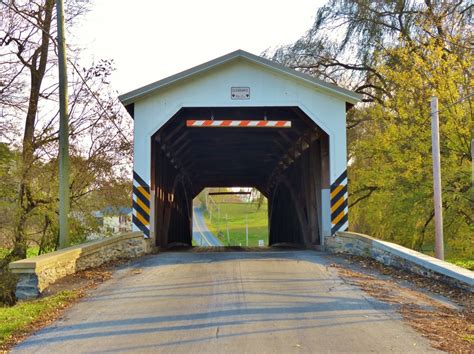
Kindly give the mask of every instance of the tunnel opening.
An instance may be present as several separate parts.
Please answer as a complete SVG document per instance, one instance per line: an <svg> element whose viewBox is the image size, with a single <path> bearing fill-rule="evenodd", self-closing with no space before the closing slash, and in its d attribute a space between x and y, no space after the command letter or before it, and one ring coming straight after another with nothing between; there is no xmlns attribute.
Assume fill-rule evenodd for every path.
<svg viewBox="0 0 474 354"><path fill-rule="evenodd" d="M244 187L257 188L268 200L269 244L291 243L309 246L321 244L322 226L322 189L329 189L329 139L327 134L298 107L187 107L181 109L162 126L151 138L151 197L154 201L152 231L157 247L178 243L192 244L193 200L205 187ZM190 126L186 122L195 120L236 121L290 121L292 126L280 127L256 126L238 127Z"/></svg>
<svg viewBox="0 0 474 354"><path fill-rule="evenodd" d="M225 188L206 188L193 199L193 245L203 247L227 246L236 247L268 247L268 202L264 195L254 188L235 187Z"/></svg>

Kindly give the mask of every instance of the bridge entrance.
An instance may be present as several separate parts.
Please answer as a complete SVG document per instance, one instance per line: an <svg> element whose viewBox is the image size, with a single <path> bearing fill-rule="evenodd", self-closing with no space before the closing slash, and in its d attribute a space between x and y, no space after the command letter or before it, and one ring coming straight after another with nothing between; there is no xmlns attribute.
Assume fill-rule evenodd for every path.
<svg viewBox="0 0 474 354"><path fill-rule="evenodd" d="M155 228L157 244L164 245L175 242L190 243L192 235L192 201L205 187L255 187L268 199L269 243L320 244L321 227L321 188L329 189L328 136L297 107L191 107L181 109L169 121L152 136L152 154L151 187L157 197L155 201ZM212 121L208 126L201 125L193 126L192 121ZM231 122L245 122L246 127L230 126ZM265 126L265 122L282 122L280 126ZM221 121L230 122L228 126L213 124Z"/></svg>
<svg viewBox="0 0 474 354"><path fill-rule="evenodd" d="M358 100L358 95L242 51L237 51L179 74L123 95L119 98L135 120L134 137L134 229L143 231L145 237L153 238L157 246L164 246L174 243L192 243L192 200L205 187L255 187L268 198L269 243L293 243L307 245L321 245L325 237L348 228L345 111Z"/></svg>

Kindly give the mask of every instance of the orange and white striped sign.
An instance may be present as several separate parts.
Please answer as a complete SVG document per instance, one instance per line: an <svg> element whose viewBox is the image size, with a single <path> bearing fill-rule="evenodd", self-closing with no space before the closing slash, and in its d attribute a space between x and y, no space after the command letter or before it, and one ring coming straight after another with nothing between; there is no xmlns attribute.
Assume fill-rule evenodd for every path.
<svg viewBox="0 0 474 354"><path fill-rule="evenodd" d="M244 127L267 128L291 128L291 121L283 120L275 120L271 121L267 120L186 120L186 127L235 127L240 128Z"/></svg>

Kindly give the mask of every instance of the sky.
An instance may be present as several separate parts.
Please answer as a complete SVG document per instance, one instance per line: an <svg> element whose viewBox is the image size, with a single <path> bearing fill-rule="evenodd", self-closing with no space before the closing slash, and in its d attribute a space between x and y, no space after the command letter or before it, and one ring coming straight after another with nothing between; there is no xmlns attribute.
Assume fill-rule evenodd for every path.
<svg viewBox="0 0 474 354"><path fill-rule="evenodd" d="M112 76L111 81L113 88L121 94L171 75L238 49L242 49L258 55L268 48L291 43L303 35L312 25L317 10L326 0L195 0L94 0L91 10L81 22L73 29L74 35L70 41L82 49L82 64L86 66L100 59L113 59L116 70Z"/></svg>

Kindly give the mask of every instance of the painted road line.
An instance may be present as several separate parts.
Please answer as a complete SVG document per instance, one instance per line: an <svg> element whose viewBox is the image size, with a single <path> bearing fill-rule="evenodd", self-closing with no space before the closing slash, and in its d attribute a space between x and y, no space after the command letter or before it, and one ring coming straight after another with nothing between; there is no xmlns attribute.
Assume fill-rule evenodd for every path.
<svg viewBox="0 0 474 354"><path fill-rule="evenodd" d="M194 215L193 220L194 224L197 228L195 232L199 233L201 238L205 240L208 244L210 246L222 246L222 243L214 236L213 236L211 231L210 231L205 223L205 221L201 211L197 208L193 208L193 213ZM206 236L206 233L210 234ZM203 230L208 230L206 231L201 231Z"/></svg>
<svg viewBox="0 0 474 354"><path fill-rule="evenodd" d="M198 217L196 212L193 209L194 217L194 222L197 229L197 233L199 233L202 241L203 238L208 245L208 246L212 246L212 244L211 243L203 233L201 230L201 225L199 220L198 222L199 217ZM201 245L202 247L202 243L201 241Z"/></svg>
<svg viewBox="0 0 474 354"><path fill-rule="evenodd" d="M201 220L197 221L196 219L197 223L201 224L199 228L199 231L198 231L201 235L202 239L203 237L206 242L207 242L209 246L214 246L205 235L201 230L201 226L203 221Z"/></svg>
<svg viewBox="0 0 474 354"><path fill-rule="evenodd" d="M198 230L196 231L200 234L201 240L201 242L203 238L209 246L213 246L212 245L211 243L203 233L201 230L201 228L200 221L196 220L198 219L196 213L194 214L195 218L195 223ZM202 246L202 241L201 244Z"/></svg>

